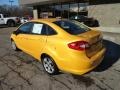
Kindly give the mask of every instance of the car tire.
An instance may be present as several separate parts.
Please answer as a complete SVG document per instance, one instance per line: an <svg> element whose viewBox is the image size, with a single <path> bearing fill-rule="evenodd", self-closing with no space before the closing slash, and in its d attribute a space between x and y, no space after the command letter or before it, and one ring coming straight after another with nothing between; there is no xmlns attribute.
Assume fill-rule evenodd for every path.
<svg viewBox="0 0 120 90"><path fill-rule="evenodd" d="M94 23L94 27L99 27L100 25L98 20L95 20Z"/></svg>
<svg viewBox="0 0 120 90"><path fill-rule="evenodd" d="M48 56L44 56L42 59L42 64L45 71L50 75L54 75L58 74L59 70L56 64L52 58Z"/></svg>
<svg viewBox="0 0 120 90"><path fill-rule="evenodd" d="M19 50L16 45L14 41L11 41L11 45L13 50L16 51L18 51Z"/></svg>
<svg viewBox="0 0 120 90"><path fill-rule="evenodd" d="M15 26L15 22L13 21L8 21L7 23L8 27L14 27Z"/></svg>

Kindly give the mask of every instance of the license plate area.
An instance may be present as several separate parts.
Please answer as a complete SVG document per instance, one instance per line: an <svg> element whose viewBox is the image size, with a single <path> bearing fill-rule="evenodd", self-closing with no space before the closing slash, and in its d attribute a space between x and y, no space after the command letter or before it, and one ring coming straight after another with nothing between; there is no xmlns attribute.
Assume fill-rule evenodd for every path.
<svg viewBox="0 0 120 90"><path fill-rule="evenodd" d="M102 41L102 40L99 41L91 45L91 47L86 50L86 55L89 57L91 57L101 50L103 46Z"/></svg>

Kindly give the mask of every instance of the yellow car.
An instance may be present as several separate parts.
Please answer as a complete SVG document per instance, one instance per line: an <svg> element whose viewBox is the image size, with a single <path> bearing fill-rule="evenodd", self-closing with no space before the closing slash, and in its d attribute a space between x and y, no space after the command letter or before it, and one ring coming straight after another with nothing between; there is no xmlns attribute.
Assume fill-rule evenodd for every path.
<svg viewBox="0 0 120 90"><path fill-rule="evenodd" d="M106 50L102 42L102 37L101 32L91 29L88 27L79 22L65 19L58 19L52 18L54 19L40 19L31 21L26 23L22 25L15 31L13 33L11 36L11 41L12 47L14 50L18 50L19 49L31 55L38 60L41 61L45 71L49 74L52 75L56 74L60 71L63 71L71 73L80 75L85 73L93 69L100 64L104 56Z"/></svg>

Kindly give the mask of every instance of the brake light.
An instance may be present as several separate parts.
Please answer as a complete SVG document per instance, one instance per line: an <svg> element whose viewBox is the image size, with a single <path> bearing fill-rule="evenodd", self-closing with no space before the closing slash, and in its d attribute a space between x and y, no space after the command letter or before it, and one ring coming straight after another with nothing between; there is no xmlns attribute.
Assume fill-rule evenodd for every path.
<svg viewBox="0 0 120 90"><path fill-rule="evenodd" d="M70 43L69 42L68 47L75 50L81 50L79 51L84 50L90 47L88 42L84 41L78 41L74 42Z"/></svg>
<svg viewBox="0 0 120 90"><path fill-rule="evenodd" d="M16 17L16 21L19 21L21 19L17 18Z"/></svg>

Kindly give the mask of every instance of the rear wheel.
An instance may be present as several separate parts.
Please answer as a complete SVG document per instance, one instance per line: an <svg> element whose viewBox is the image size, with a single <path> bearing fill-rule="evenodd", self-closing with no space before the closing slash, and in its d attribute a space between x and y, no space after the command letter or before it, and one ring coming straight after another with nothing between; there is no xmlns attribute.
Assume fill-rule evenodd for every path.
<svg viewBox="0 0 120 90"><path fill-rule="evenodd" d="M53 75L58 74L59 70L58 70L57 66L53 60L53 59L47 56L46 56L42 58L42 64L44 69L48 74Z"/></svg>
<svg viewBox="0 0 120 90"><path fill-rule="evenodd" d="M13 21L8 21L7 24L9 27L14 27L15 26L15 22Z"/></svg>

